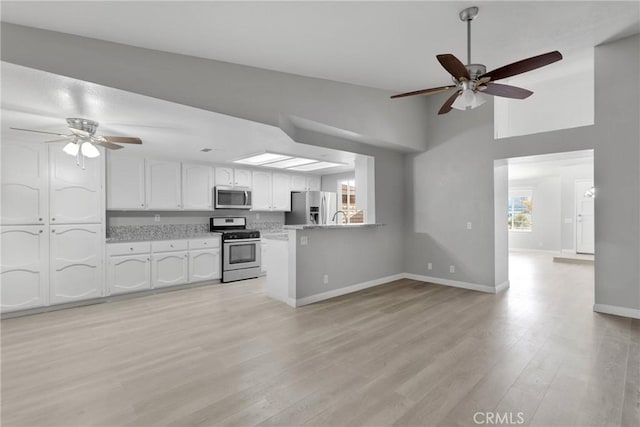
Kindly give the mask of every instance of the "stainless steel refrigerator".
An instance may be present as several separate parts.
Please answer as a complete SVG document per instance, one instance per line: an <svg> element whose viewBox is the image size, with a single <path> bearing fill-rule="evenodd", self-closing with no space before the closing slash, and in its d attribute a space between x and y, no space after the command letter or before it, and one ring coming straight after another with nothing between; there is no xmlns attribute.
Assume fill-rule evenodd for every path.
<svg viewBox="0 0 640 427"><path fill-rule="evenodd" d="M285 213L285 225L302 225L315 224L324 225L337 223L331 220L338 209L337 206L337 193L332 192L310 191L306 192L291 192L291 212ZM338 214L338 220L342 222L342 216Z"/></svg>

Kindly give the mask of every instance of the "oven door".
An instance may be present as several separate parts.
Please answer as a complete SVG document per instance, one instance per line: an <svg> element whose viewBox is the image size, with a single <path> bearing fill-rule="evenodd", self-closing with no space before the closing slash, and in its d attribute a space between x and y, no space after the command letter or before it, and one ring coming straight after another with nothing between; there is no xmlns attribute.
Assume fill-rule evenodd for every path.
<svg viewBox="0 0 640 427"><path fill-rule="evenodd" d="M220 209L251 209L252 205L251 200L251 190L247 188L231 187L215 187L215 208Z"/></svg>
<svg viewBox="0 0 640 427"><path fill-rule="evenodd" d="M223 270L226 271L234 270L257 267L261 267L261 241L258 239L246 239L227 242L223 243Z"/></svg>

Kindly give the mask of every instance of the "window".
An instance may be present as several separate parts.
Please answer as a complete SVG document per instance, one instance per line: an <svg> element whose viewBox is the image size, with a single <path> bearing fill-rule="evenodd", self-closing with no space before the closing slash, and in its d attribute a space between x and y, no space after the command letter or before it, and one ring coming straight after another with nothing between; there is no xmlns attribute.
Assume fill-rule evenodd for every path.
<svg viewBox="0 0 640 427"><path fill-rule="evenodd" d="M514 231L532 231L532 190L518 190L509 193L508 208L508 229Z"/></svg>
<svg viewBox="0 0 640 427"><path fill-rule="evenodd" d="M342 216L342 223L364 223L364 211L356 209L356 190L354 178L349 180L344 180L339 182L339 188L341 204L340 209L346 214L338 216Z"/></svg>

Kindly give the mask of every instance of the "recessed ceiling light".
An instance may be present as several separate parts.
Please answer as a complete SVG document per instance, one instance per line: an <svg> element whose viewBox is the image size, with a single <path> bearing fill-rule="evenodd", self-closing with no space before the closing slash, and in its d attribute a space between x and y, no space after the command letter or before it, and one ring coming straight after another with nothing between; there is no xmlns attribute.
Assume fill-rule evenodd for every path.
<svg viewBox="0 0 640 427"><path fill-rule="evenodd" d="M247 164L259 166L260 165L265 165L265 164L291 158L291 156L284 155L272 153L265 153L245 158L236 160L233 162L238 163Z"/></svg>
<svg viewBox="0 0 640 427"><path fill-rule="evenodd" d="M317 160L308 159L304 158L300 158L296 157L297 158L292 158L275 162L273 163L263 165L267 167L282 168L290 168L317 162Z"/></svg>
<svg viewBox="0 0 640 427"><path fill-rule="evenodd" d="M289 168L291 170L300 171L304 172L307 171L311 171L328 168L339 166L341 165L337 163L327 162L318 162Z"/></svg>

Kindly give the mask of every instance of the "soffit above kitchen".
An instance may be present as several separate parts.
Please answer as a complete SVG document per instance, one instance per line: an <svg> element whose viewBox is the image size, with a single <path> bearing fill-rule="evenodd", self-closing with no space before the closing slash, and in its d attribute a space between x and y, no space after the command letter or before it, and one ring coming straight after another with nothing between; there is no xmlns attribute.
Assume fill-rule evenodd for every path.
<svg viewBox="0 0 640 427"><path fill-rule="evenodd" d="M467 37L461 29L458 12L472 3L463 2L152 2L21 2L3 1L2 21L157 50L182 54L394 91L404 91L446 84L434 55L448 52L464 58ZM479 1L482 24L474 27L473 52L490 69L526 57L554 50L566 52L598 44L638 32L640 7L636 1L609 2L545 2L529 1L495 2Z"/></svg>
<svg viewBox="0 0 640 427"><path fill-rule="evenodd" d="M63 132L67 131L65 119L69 117L79 117L99 121L101 133L118 136L136 136L142 139L143 145L129 145L125 148L129 154L161 159L179 159L183 161L222 163L228 163L244 157L268 151L333 163L339 165L308 172L317 174L334 173L353 170L357 154L298 143L277 127L191 107L9 63L2 61L2 130L2 138L28 142L42 142L51 138L47 135L11 130L10 126L52 132ZM211 151L201 152L208 147Z"/></svg>

